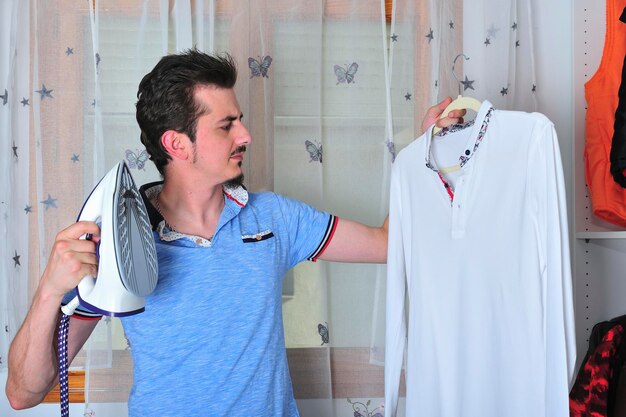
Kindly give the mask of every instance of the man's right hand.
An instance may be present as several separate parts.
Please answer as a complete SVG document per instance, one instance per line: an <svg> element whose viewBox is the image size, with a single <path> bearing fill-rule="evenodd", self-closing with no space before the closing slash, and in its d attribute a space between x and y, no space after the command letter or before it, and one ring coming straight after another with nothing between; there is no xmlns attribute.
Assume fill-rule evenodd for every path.
<svg viewBox="0 0 626 417"><path fill-rule="evenodd" d="M72 225L57 234L56 238L45 269L27 315L11 344L8 357L8 374L5 392L11 406L15 409L22 409L32 407L40 403L57 381L57 371L58 363L55 340L60 312L60 304L66 293L74 289L85 275L96 276L98 260L96 254L96 246L100 238L100 230L96 223L82 221ZM97 320L77 320L71 319L67 347L69 364L81 348L97 324ZM79 239L86 234L94 235L91 240Z"/></svg>
<svg viewBox="0 0 626 417"><path fill-rule="evenodd" d="M89 275L96 277L97 273L98 261L96 254L96 246L100 238L100 229L96 223L84 221L75 223L58 233L53 246L39 286L42 291L52 296L62 297L68 292L75 288L84 276ZM91 240L79 239L86 234L92 235Z"/></svg>

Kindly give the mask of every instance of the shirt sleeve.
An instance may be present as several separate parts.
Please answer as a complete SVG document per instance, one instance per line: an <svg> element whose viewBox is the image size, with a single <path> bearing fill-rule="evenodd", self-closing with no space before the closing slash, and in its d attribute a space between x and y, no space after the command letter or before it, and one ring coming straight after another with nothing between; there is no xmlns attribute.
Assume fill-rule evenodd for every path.
<svg viewBox="0 0 626 417"><path fill-rule="evenodd" d="M93 312L80 304L75 310L73 315L70 317L85 320L99 320L102 316L101 314ZM65 295L61 303L61 306L64 306L70 302L78 294L75 288Z"/></svg>
<svg viewBox="0 0 626 417"><path fill-rule="evenodd" d="M535 197L538 211L538 234L543 250L544 291L543 300L545 314L544 318L545 362L545 400L547 416L569 416L569 407L568 394L573 380L576 355L572 282L564 178L560 151L556 132L552 123L547 122L538 133L536 166L528 171L534 173L534 188L538 191Z"/></svg>
<svg viewBox="0 0 626 417"><path fill-rule="evenodd" d="M400 379L406 341L405 294L406 271L404 253L402 226L402 215L401 192L399 184L398 161L391 172L388 248L386 296L385 359L384 377L385 393L385 416L395 417L399 394Z"/></svg>
<svg viewBox="0 0 626 417"><path fill-rule="evenodd" d="M280 209L284 224L286 225L290 243L289 248L289 254L291 267L304 260L309 260L315 262L328 246L334 234L338 220L337 217L326 212L318 210L311 206L301 202L284 196L276 195Z"/></svg>

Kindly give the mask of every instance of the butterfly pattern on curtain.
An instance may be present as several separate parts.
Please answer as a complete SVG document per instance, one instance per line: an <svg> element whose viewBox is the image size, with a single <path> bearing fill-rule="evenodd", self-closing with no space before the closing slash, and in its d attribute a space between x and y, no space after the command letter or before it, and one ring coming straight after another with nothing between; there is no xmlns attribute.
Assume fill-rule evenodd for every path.
<svg viewBox="0 0 626 417"><path fill-rule="evenodd" d="M359 66L356 62L354 62L348 66L344 67L339 65L334 65L333 69L335 74L337 78L337 85L344 83L349 84L355 82L354 79Z"/></svg>
<svg viewBox="0 0 626 417"><path fill-rule="evenodd" d="M249 56L248 61L248 65L250 69L251 74L250 78L256 77L260 77L269 78L268 73L270 66L272 62L272 56L264 56L258 60Z"/></svg>
<svg viewBox="0 0 626 417"><path fill-rule="evenodd" d="M149 156L145 148L140 150L138 149L134 150L126 149L125 153L125 157L127 164L130 169L145 170L145 163L149 160Z"/></svg>
<svg viewBox="0 0 626 417"><path fill-rule="evenodd" d="M380 404L375 407L372 404L371 398L364 403L360 401L354 401L350 398L347 398L347 402L352 406L353 413L353 417L384 417L384 404ZM370 406L372 408L370 411Z"/></svg>
<svg viewBox="0 0 626 417"><path fill-rule="evenodd" d="M308 153L310 158L309 162L317 161L321 163L323 162L323 151L322 144L318 142L313 142L309 140L305 140L305 147Z"/></svg>

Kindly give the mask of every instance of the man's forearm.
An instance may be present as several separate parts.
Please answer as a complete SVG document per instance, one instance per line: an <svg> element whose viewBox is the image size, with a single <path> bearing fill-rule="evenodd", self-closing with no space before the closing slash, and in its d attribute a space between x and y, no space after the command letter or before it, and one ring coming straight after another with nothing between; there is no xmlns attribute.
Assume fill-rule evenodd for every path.
<svg viewBox="0 0 626 417"><path fill-rule="evenodd" d="M54 343L58 321L60 300L55 297L47 297L38 290L25 320L15 337L10 347L8 359L8 378L5 390L11 406L16 409L28 408L39 404L56 382L57 370L56 352L54 348Z"/></svg>

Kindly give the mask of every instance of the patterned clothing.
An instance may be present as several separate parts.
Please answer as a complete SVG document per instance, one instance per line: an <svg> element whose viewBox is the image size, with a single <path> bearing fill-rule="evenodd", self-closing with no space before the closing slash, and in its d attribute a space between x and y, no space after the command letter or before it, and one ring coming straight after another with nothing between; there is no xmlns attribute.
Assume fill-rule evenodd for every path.
<svg viewBox="0 0 626 417"><path fill-rule="evenodd" d="M589 347L570 393L570 403L571 417L611 417L616 414L613 412L622 368L626 362L626 316L622 316L612 320L599 323L595 325L590 336Z"/></svg>

